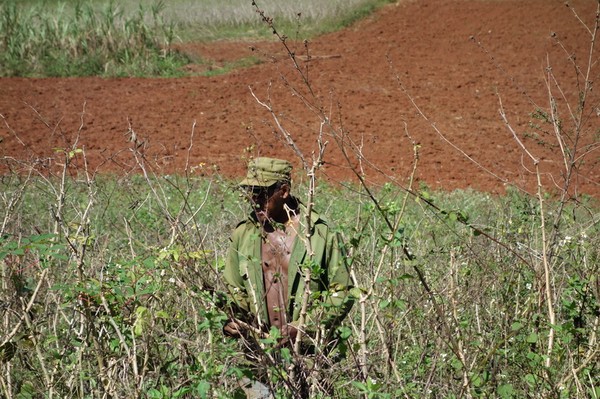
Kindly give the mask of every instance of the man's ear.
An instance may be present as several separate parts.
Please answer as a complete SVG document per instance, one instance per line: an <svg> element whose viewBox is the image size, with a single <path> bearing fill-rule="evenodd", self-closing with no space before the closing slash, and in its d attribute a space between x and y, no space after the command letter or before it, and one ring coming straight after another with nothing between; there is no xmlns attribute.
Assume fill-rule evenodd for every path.
<svg viewBox="0 0 600 399"><path fill-rule="evenodd" d="M290 193L291 189L289 184L288 183L284 183L280 186L281 196L283 199L287 199L290 195Z"/></svg>

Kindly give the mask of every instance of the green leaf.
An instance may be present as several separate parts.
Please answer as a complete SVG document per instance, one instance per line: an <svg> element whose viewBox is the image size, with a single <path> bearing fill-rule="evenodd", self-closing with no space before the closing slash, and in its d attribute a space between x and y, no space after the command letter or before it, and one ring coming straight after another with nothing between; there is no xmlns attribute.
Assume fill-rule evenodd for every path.
<svg viewBox="0 0 600 399"><path fill-rule="evenodd" d="M399 299L394 301L394 307L401 310L406 310L407 308L407 302L403 300Z"/></svg>
<svg viewBox="0 0 600 399"><path fill-rule="evenodd" d="M25 255L25 251L23 247L19 247L19 248L14 249L11 254L15 256L21 256Z"/></svg>
<svg viewBox="0 0 600 399"><path fill-rule="evenodd" d="M281 332L278 327L272 326L269 331L269 337L273 338L274 339L278 339L282 337Z"/></svg>
<svg viewBox="0 0 600 399"><path fill-rule="evenodd" d="M538 340L538 334L533 332L529 334L526 340L527 343L536 343Z"/></svg>
<svg viewBox="0 0 600 399"><path fill-rule="evenodd" d="M184 387L174 392L173 393L172 398L176 399L182 397L191 392L191 389L188 387Z"/></svg>
<svg viewBox="0 0 600 399"><path fill-rule="evenodd" d="M163 310L160 310L156 312L155 315L156 318L168 319L169 317L168 313L167 312Z"/></svg>
<svg viewBox="0 0 600 399"><path fill-rule="evenodd" d="M538 380L536 376L530 373L529 373L524 376L525 380L529 385L533 387L533 386L537 385L538 381L536 380Z"/></svg>
<svg viewBox="0 0 600 399"><path fill-rule="evenodd" d="M338 330L339 330L340 338L344 339L348 339L352 334L352 330L348 327L344 326L340 326Z"/></svg>
<svg viewBox="0 0 600 399"><path fill-rule="evenodd" d="M152 388L147 391L147 397L151 399L162 399L163 397L162 393L158 390L154 388Z"/></svg>
<svg viewBox="0 0 600 399"><path fill-rule="evenodd" d="M363 383L358 381L352 381L352 385L354 386L362 392L368 392L367 386Z"/></svg>
<svg viewBox="0 0 600 399"><path fill-rule="evenodd" d="M33 399L34 397L35 391L34 386L31 382L27 381L22 385L20 390L18 394L14 397L17 399Z"/></svg>
<svg viewBox="0 0 600 399"><path fill-rule="evenodd" d="M514 389L512 385L513 384L503 384L505 385L500 385L497 390L498 395L502 398L512 398L514 394Z"/></svg>
<svg viewBox="0 0 600 399"><path fill-rule="evenodd" d="M291 362L292 360L292 354L289 348L284 348L281 348L281 357L283 360L287 362Z"/></svg>
<svg viewBox="0 0 600 399"><path fill-rule="evenodd" d="M138 336L142 335L143 331L148 319L148 310L147 308L142 306L138 306L135 311L136 317L137 315L134 325L134 333L137 337Z"/></svg>
<svg viewBox="0 0 600 399"><path fill-rule="evenodd" d="M204 380L202 380L197 384L196 389L197 392L200 397L200 398L204 399L208 397L208 394L210 390L210 383Z"/></svg>
<svg viewBox="0 0 600 399"><path fill-rule="evenodd" d="M69 150L68 157L70 159L72 159L75 155L83 152L83 150L78 148L79 149L77 149L70 151Z"/></svg>
<svg viewBox="0 0 600 399"><path fill-rule="evenodd" d="M485 380L481 374L476 374L472 376L471 379L473 386L478 388L484 385L485 381Z"/></svg>

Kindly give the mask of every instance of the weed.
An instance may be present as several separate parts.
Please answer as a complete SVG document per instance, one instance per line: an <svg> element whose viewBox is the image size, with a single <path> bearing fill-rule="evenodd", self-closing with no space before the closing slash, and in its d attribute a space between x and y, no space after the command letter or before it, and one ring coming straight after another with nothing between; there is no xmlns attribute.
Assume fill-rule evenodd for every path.
<svg viewBox="0 0 600 399"><path fill-rule="evenodd" d="M138 176L98 176L85 184L85 179L62 179L13 177L4 179L3 200L16 199L14 207L4 207L6 221L0 248L3 330L0 384L4 396L43 394L50 386L57 397L109 391L117 396L180 397L187 395L232 397L237 390L237 380L251 372L235 342L222 339L221 328L228 316L220 309L223 287L220 275L229 232L245 212L229 184L215 179L167 176L145 179ZM367 336L367 359L373 378L345 386L354 377L359 335L345 326L348 356L334 369L324 369L322 378L333 382L347 396L365 395L372 398L423 395L449 396L459 388L452 384L466 374L475 396L517 397L530 389L550 389L542 372L548 326L539 303L538 270L520 262L512 252L499 248L450 216L452 212L424 212L418 201L404 205L398 189L389 185L373 193L391 216L403 214L403 223L391 240L385 239L387 227L357 188L322 187L316 205L328 219L335 219L352 255L352 266L360 287L372 287L365 303L378 317L366 320L374 328ZM599 246L596 224L600 206L592 201L585 204L586 213L574 208L564 213L555 284L562 286L557 304L557 341L550 356L588 364L579 373L594 379L598 371L585 359L593 353L594 322L600 304L594 288ZM536 204L528 196L513 192L502 198L470 191L432 192L428 196L443 210L456 210L468 215L468 221L531 258L540 252ZM405 243L415 255L451 329L459 334L454 344L441 333L441 320L419 287L418 276L398 251ZM566 377L565 389L572 393L567 363L555 372ZM53 233L58 209L56 200L63 202L58 233ZM360 310L354 309L350 326L360 322ZM464 360L454 351L461 341ZM84 213L93 195L91 212ZM331 199L345 197L344 203Z"/></svg>
<svg viewBox="0 0 600 399"><path fill-rule="evenodd" d="M42 2L35 0L20 2L12 0L0 3L0 76L44 77L91 76L121 77L128 76L178 77L186 74L185 66L196 61L173 49L174 40L192 41L223 40L234 38L270 38L272 33L262 25L260 20L242 0L225 4L213 1L189 2L139 1L137 8L129 4L119 5L113 0L95 2ZM337 30L364 16L388 1L384 0L354 0L350 2L318 2L306 0L304 4L289 1L272 4L272 9L285 32L295 32L296 37L305 38ZM208 72L207 75L226 73L232 69L254 64L257 60L245 59Z"/></svg>
<svg viewBox="0 0 600 399"><path fill-rule="evenodd" d="M162 13L165 4L160 2L147 9L141 7L129 17L112 1L106 4L104 9L98 10L90 4L76 3L72 9L63 5L52 9L36 5L29 8L10 1L0 4L0 76L178 76L182 74L181 67L188 62L187 58L171 50L174 34L174 25L163 20Z"/></svg>

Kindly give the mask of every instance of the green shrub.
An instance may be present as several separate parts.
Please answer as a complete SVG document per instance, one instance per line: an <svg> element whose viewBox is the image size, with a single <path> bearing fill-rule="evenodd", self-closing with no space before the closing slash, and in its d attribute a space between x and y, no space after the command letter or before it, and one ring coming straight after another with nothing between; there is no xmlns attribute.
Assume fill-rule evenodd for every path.
<svg viewBox="0 0 600 399"><path fill-rule="evenodd" d="M105 391L119 397L232 397L238 393L237 380L251 372L243 360L241 347L221 335L222 324L228 317L221 307L223 287L220 274L230 231L247 210L230 183L219 180L168 175L156 178L100 176L86 183L85 179L25 178L16 175L3 177L4 200L14 199L3 211L4 228L0 245L2 320L0 378L3 396L37 397L51 388L56 397L99 396ZM594 224L600 207L593 201L565 212L554 270L557 299L556 344L550 354L554 365L550 370L544 367L549 326L541 295L535 255L540 249L536 200L515 191L499 198L475 191L433 192L427 196L438 208L423 207L421 200L404 202L404 191L390 183L374 193L388 217L400 217L403 223L390 241L379 211L368 203L360 189L321 186L316 205L328 220L334 220L347 244L358 284L370 294L363 299L370 315L365 329L370 379L355 383L360 336L351 323L345 327L349 356L334 368L322 370L323 379L331 382L342 397L459 396L466 378L473 397L521 397L534 390L556 393L557 398L573 395L572 364L579 364L578 378L595 381L599 372L588 358L594 349L589 346L597 329L598 298L593 295L598 273L599 228ZM420 283L412 263L403 259L401 246L408 245L435 298L433 303ZM285 391L285 378L275 364L271 370L274 384ZM469 227L473 225L507 245L502 248ZM357 304L351 314L355 327L361 324L361 307ZM301 185L295 189L301 196L305 188ZM7 335L18 324L17 333Z"/></svg>
<svg viewBox="0 0 600 399"><path fill-rule="evenodd" d="M98 11L91 3L77 3L72 7L65 6L45 7L41 5L24 6L12 1L0 3L0 76L178 76L182 74L181 67L189 62L188 58L170 49L175 35L173 23L166 22L162 16L165 3L159 2L147 9L141 6L135 13L128 15L111 1Z"/></svg>

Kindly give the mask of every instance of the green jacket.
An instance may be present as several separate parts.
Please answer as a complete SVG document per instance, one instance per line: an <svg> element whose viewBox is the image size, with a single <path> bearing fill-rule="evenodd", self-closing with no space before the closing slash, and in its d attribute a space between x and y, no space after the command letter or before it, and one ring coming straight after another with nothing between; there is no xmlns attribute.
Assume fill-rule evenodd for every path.
<svg viewBox="0 0 600 399"><path fill-rule="evenodd" d="M289 302L287 310L288 318L292 324L299 319L301 310L305 281L302 273L308 265L313 265L310 285L312 301L309 308L307 328L312 329L310 325L314 323L323 325L327 328L334 328L348 312L354 300L349 293L351 283L343 245L338 234L332 231L316 212L312 212L310 241L314 255L311 263L303 240L306 235L306 208L301 205L300 218L301 227L294 242L288 269L288 294ZM269 326L266 306L264 282L261 261L261 230L254 214L249 218L238 225L232 235L225 266L224 277L239 311L250 313L258 326Z"/></svg>

